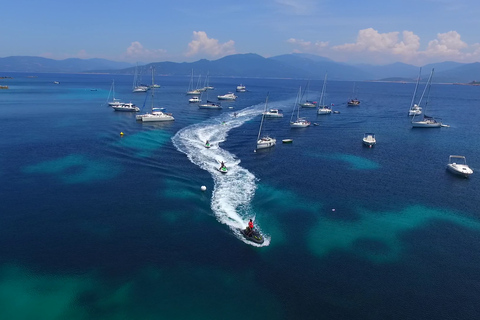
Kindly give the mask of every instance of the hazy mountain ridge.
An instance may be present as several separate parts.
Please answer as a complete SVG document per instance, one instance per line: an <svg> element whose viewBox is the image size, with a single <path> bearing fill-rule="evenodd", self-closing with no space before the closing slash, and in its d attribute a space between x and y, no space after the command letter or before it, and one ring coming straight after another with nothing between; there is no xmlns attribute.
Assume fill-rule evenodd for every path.
<svg viewBox="0 0 480 320"><path fill-rule="evenodd" d="M419 71L418 67L398 62L386 65L369 65L365 64L353 65L345 63L339 63L324 57L308 54L293 53L266 58L257 54L250 53L246 54L235 54L215 60L202 59L191 63L161 62L157 62L138 66L139 72L149 75L151 66L155 66L157 74L168 75L190 75L193 69L196 75L204 75L232 77L287 78L312 79L322 79L327 72L329 80L372 81L398 79L397 81L415 81ZM30 72L77 73L90 72L120 74L133 74L136 67L132 64L101 59L82 59L74 58L62 60L55 60L41 57L19 56L0 58L0 72ZM439 63L429 64L422 67L422 79L426 79L432 68L435 68L434 82L467 83L480 80L480 62L469 64L447 61Z"/></svg>

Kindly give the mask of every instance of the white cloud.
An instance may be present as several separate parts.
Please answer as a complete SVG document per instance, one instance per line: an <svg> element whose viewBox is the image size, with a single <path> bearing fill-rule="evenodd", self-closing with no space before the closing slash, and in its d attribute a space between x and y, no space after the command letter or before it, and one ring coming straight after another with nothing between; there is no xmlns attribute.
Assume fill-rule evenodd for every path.
<svg viewBox="0 0 480 320"><path fill-rule="evenodd" d="M462 37L455 31L451 31L441 34L437 34L437 39L430 41L426 50L424 54L428 56L437 56L449 58L461 57L462 55L461 50L468 47L468 45L460 39Z"/></svg>
<svg viewBox="0 0 480 320"><path fill-rule="evenodd" d="M208 37L205 31L193 31L193 39L188 45L188 50L185 55L189 57L194 56L200 54L205 54L212 57L220 57L236 53L233 40L229 40L228 42L221 44L217 39L209 38Z"/></svg>
<svg viewBox="0 0 480 320"><path fill-rule="evenodd" d="M131 44L127 49L125 55L128 60L133 60L152 61L163 58L166 54L166 50L162 49L155 49L153 50L144 48L140 42L136 41L131 43Z"/></svg>
<svg viewBox="0 0 480 320"><path fill-rule="evenodd" d="M373 63L390 63L399 61L419 65L431 62L450 60L461 62L472 62L480 60L480 44L474 44L470 46L461 40L460 34L455 31L451 31L437 34L437 39L429 41L427 48L423 51L420 50L421 44L420 37L411 31L381 33L372 28L368 28L359 31L355 42L330 47L328 42L322 42L318 41L314 43L307 41L292 38L286 41L294 47L293 52L306 52L319 54L333 59L337 61L343 61Z"/></svg>

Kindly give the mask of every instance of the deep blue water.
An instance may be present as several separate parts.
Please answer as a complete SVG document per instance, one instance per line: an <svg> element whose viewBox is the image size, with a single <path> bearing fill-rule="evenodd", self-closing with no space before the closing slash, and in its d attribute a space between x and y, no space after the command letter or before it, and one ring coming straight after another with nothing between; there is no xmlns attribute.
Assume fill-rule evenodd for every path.
<svg viewBox="0 0 480 320"><path fill-rule="evenodd" d="M1 74L15 77L0 80L11 88L0 92L0 319L245 319L257 319L480 319L478 300L480 292L480 190L479 87L441 84L432 85L428 112L450 126L438 129L412 129L407 114L415 84L357 82L355 88L362 105L348 108L345 103L351 96L352 82L329 81L326 101L341 113L317 116L314 109L301 109L300 114L319 126L293 130L288 125L299 86L306 86L306 81L283 79L243 79L210 77L210 101L244 83L248 89L234 102L224 102L222 110L203 110L186 100L189 77L157 77L157 102L175 115L175 122L150 124L135 122L135 114L115 112L105 104L114 78L117 98L143 106L146 95L131 93L132 76L43 74ZM286 117L265 121L264 129L279 142L273 149L253 152L267 92L270 106L282 109ZM464 155L475 172L468 180L455 176L444 170L450 154ZM236 228L244 226L251 217L268 240L261 248L243 240ZM361 145L364 132L375 132L378 144L370 149ZM317 100L323 81L310 82L310 97ZM215 170L222 159L231 170L224 176ZM217 145L209 150L202 147L206 139ZM293 138L293 144L281 144L284 138Z"/></svg>

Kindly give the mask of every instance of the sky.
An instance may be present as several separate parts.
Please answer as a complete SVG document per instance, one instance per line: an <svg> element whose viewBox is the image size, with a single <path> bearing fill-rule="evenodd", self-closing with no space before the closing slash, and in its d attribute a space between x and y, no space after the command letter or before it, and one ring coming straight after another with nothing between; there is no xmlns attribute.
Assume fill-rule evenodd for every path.
<svg viewBox="0 0 480 320"><path fill-rule="evenodd" d="M16 0L3 3L0 9L0 57L17 56L38 56L60 60L68 58L97 58L134 63L139 62L145 63L166 61L179 62L192 62L201 59L215 60L231 54L255 53L265 57L294 53L309 53L329 58L335 61L356 64L360 63L380 65L399 62L420 66L430 63L449 61L468 63L480 61L480 1L476 0L290 0L207 0L203 1L183 0L140 0L132 1L116 0Z"/></svg>

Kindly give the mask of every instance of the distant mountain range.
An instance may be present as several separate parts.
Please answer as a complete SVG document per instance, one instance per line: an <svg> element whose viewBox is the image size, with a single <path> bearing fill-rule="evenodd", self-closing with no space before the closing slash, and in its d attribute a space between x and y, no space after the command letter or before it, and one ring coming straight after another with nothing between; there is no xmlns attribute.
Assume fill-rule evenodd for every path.
<svg viewBox="0 0 480 320"><path fill-rule="evenodd" d="M266 58L259 55L250 53L230 55L216 60L208 60L204 59L189 63L161 62L150 63L138 67L140 73L147 74L153 65L157 69L157 74L168 75L190 75L193 68L196 74L229 77L289 78L310 79L322 79L327 72L329 80L364 81L415 81L419 71L418 67L402 63L395 63L381 66L362 64L357 65L335 62L330 59L315 55L295 53ZM0 58L0 77L2 72L19 72L36 73L40 72L59 73L88 73L133 74L137 67L131 64L100 59L73 59L57 60L38 57L19 56ZM454 62L443 62L423 66L422 78L426 79L432 68L435 68L434 82L457 83L467 83L480 80L480 62L466 64Z"/></svg>

